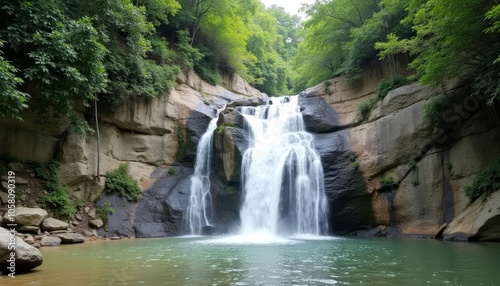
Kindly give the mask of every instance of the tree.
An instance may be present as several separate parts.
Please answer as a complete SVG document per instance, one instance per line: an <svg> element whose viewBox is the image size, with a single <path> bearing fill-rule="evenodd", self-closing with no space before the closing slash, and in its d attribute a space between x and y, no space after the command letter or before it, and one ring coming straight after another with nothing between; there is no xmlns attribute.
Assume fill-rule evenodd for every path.
<svg viewBox="0 0 500 286"><path fill-rule="evenodd" d="M294 70L297 71L294 78L296 90L300 90L335 76L343 75L352 73L353 70L358 73L359 69L353 69L352 66L357 66L371 53L367 52L362 53L363 57L359 58L356 53L350 53L354 46L360 50L354 43L353 40L355 32L360 33L365 23L378 9L378 1L352 0L321 1L317 0L316 3L308 7L306 11L310 18L305 24L305 30L304 41L299 44L298 52L296 57L293 62ZM368 50L373 49L369 44L363 44ZM363 39L362 35L357 35L357 39Z"/></svg>
<svg viewBox="0 0 500 286"><path fill-rule="evenodd" d="M450 79L460 77L468 78L472 87L476 92L491 95L489 102L491 104L500 97L500 83L498 79L500 68L497 61L500 50L498 15L499 8L495 1L475 0L468 1L454 0L443 1L431 0L411 0L407 4L408 15L403 22L410 27L414 32L413 36L401 38L393 34L389 35L386 42L377 44L377 48L381 50L381 57L401 52L408 52L415 58L409 65L417 71L417 76L423 84L440 84Z"/></svg>

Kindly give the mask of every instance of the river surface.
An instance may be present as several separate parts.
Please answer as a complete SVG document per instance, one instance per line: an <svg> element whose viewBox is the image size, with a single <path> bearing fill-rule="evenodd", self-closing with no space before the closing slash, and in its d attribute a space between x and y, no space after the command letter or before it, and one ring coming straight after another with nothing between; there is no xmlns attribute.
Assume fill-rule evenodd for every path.
<svg viewBox="0 0 500 286"><path fill-rule="evenodd" d="M118 241L97 241L80 244L41 249L44 259L43 264L31 273L17 276L15 280L4 277L0 280L0 285L179 285L454 285L500 285L500 244L488 243L454 243L421 239L377 239L325 237L321 239L301 238L273 239L252 244L252 238L234 238L180 237L155 239L129 239Z"/></svg>

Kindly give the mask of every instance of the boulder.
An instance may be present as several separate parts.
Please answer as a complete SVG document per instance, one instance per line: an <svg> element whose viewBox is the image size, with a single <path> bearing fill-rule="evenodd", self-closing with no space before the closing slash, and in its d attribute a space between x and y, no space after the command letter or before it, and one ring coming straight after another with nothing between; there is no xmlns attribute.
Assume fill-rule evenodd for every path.
<svg viewBox="0 0 500 286"><path fill-rule="evenodd" d="M20 177L16 177L15 181L16 185L27 185L29 183L28 179L27 179Z"/></svg>
<svg viewBox="0 0 500 286"><path fill-rule="evenodd" d="M37 226L20 226L16 228L17 231L21 233L29 233L34 234L36 235L40 233L40 228Z"/></svg>
<svg viewBox="0 0 500 286"><path fill-rule="evenodd" d="M228 103L226 107L248 106L259 106L265 104L267 100L266 98L254 97L255 98L242 99L230 102L231 103Z"/></svg>
<svg viewBox="0 0 500 286"><path fill-rule="evenodd" d="M21 238L15 237L16 248L15 253L16 251L15 272L23 272L28 271L32 269L41 265L43 261L43 258L39 250L25 242ZM2 271L10 265L6 262L10 257L11 249L10 251L8 247L12 237L11 233L6 229L0 227L0 268ZM5 273L11 273L8 269Z"/></svg>
<svg viewBox="0 0 500 286"><path fill-rule="evenodd" d="M36 242L35 241L33 237L34 236L32 236L28 234L28 236L27 234L24 238L24 241L29 244L32 245Z"/></svg>
<svg viewBox="0 0 500 286"><path fill-rule="evenodd" d="M85 240L84 236L80 235L82 234L74 233L60 233L62 234L57 234L54 236L60 239L62 244L66 244L83 243Z"/></svg>
<svg viewBox="0 0 500 286"><path fill-rule="evenodd" d="M323 98L319 97L311 97L306 93L302 93L299 97L299 105L301 106L303 118L305 124L306 130L313 132L319 133L330 132L334 131L343 127L339 119L336 111L332 107L327 104Z"/></svg>
<svg viewBox="0 0 500 286"><path fill-rule="evenodd" d="M28 226L39 226L44 219L48 217L48 213L44 210L40 208L17 207L16 209L14 222L10 223L15 223L19 225ZM3 218L4 222L7 223L9 222L9 217L6 213Z"/></svg>
<svg viewBox="0 0 500 286"><path fill-rule="evenodd" d="M102 227L103 225L103 221L99 219L94 219L96 220L91 220L88 222L90 227L97 229Z"/></svg>
<svg viewBox="0 0 500 286"><path fill-rule="evenodd" d="M51 231L64 230L68 228L69 227L68 223L58 220L54 218L46 218L43 222L41 226L44 231Z"/></svg>
<svg viewBox="0 0 500 286"><path fill-rule="evenodd" d="M235 127L225 126L222 132L218 131L215 135L215 148L216 152L215 171L225 182L239 182L240 180L242 157L243 154L248 147L248 134L244 129Z"/></svg>
<svg viewBox="0 0 500 286"><path fill-rule="evenodd" d="M43 236L40 241L40 245L43 246L59 246L61 243L61 239L57 237L49 236Z"/></svg>
<svg viewBox="0 0 500 286"><path fill-rule="evenodd" d="M24 166L20 163L16 162L12 162L8 164L8 169L13 171L16 172L20 172L24 170Z"/></svg>
<svg viewBox="0 0 500 286"><path fill-rule="evenodd" d="M484 195L479 198L453 220L443 234L445 239L452 237L466 237L470 240L487 241L500 241L500 191L496 191L492 195L487 197Z"/></svg>
<svg viewBox="0 0 500 286"><path fill-rule="evenodd" d="M5 204L9 203L8 202L8 193L3 191L0 191L0 203ZM4 183L3 181L2 184Z"/></svg>

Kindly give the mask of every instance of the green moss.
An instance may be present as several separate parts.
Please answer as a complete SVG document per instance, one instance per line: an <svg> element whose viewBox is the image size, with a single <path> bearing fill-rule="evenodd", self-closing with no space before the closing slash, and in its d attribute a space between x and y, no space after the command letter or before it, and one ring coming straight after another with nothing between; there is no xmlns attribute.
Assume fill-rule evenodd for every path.
<svg viewBox="0 0 500 286"><path fill-rule="evenodd" d="M192 144L191 140L190 140L189 136L185 136L185 133L183 128L179 121L177 124L176 132L178 143L178 147L176 155L176 160L179 162L183 161L187 155L188 152Z"/></svg>
<svg viewBox="0 0 500 286"><path fill-rule="evenodd" d="M104 190L107 193L115 193L123 197L125 197L130 201L138 201L141 191L136 181L129 175L128 170L128 163L122 163L117 169L110 171L106 172L106 178Z"/></svg>
<svg viewBox="0 0 500 286"><path fill-rule="evenodd" d="M467 186L465 189L465 194L469 199L471 204L473 202L483 195L487 194L488 195L500 189L500 160L497 160L487 166L487 167L477 174L471 185Z"/></svg>

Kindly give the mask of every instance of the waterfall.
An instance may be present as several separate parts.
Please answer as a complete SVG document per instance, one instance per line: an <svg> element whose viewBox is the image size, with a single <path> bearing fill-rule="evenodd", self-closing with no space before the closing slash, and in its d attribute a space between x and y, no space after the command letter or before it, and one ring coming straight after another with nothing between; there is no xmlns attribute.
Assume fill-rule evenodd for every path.
<svg viewBox="0 0 500 286"><path fill-rule="evenodd" d="M270 100L266 106L250 107L241 107L240 111L243 115L250 134L249 147L243 155L242 170L242 181L244 201L240 211L241 225L241 231L242 235L259 233L268 234L309 234L318 235L327 232L327 201L324 192L323 171L320 158L314 147L312 135L306 132L298 101L297 95Z"/></svg>
<svg viewBox="0 0 500 286"><path fill-rule="evenodd" d="M212 226L212 201L210 191L210 176L212 160L213 144L213 138L214 132L217 126L217 120L220 110L219 110L216 117L211 120L206 131L198 142L194 174L191 177L190 198L188 208L188 219L189 231L191 235L200 235L204 226Z"/></svg>

